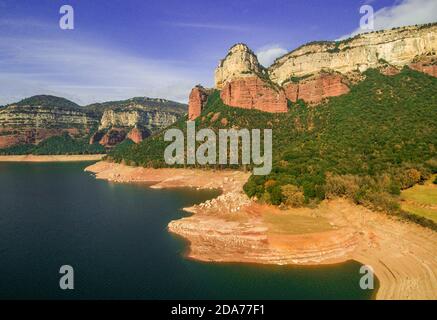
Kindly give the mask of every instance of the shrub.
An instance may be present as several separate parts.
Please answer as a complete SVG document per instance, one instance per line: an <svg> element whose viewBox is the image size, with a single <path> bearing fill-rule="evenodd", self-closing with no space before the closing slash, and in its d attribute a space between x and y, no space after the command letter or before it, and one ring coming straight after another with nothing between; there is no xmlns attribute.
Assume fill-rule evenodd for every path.
<svg viewBox="0 0 437 320"><path fill-rule="evenodd" d="M282 203L283 201L283 196L281 191L281 187L278 185L273 186L270 193L271 197L270 200L271 204L276 205L278 205Z"/></svg>
<svg viewBox="0 0 437 320"><path fill-rule="evenodd" d="M432 173L437 173L437 158L433 158L429 160L426 163L426 164L430 169Z"/></svg>
<svg viewBox="0 0 437 320"><path fill-rule="evenodd" d="M327 173L326 178L325 191L325 195L327 198L342 197L344 196L349 198L354 199L360 188L359 183L359 178L355 176L351 175L334 175L330 173Z"/></svg>
<svg viewBox="0 0 437 320"><path fill-rule="evenodd" d="M408 188L413 186L417 183L421 181L421 173L416 169L408 169L401 173L400 178L401 186L403 189Z"/></svg>
<svg viewBox="0 0 437 320"><path fill-rule="evenodd" d="M303 191L299 187L289 184L282 186L281 188L284 204L288 206L295 207L299 207L303 205L305 201L305 199Z"/></svg>

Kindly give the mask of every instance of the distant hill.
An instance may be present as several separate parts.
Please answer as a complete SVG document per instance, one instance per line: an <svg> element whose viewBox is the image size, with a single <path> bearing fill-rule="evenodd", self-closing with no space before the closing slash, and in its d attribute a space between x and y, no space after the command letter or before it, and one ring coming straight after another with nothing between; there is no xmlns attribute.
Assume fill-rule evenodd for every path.
<svg viewBox="0 0 437 320"><path fill-rule="evenodd" d="M0 108L0 154L18 154L36 152L35 146L47 140L49 144L59 140L49 138L56 137L62 137L67 134L82 145L82 149L76 145L70 148L65 148L65 152L73 149L79 152L89 153L93 150L99 152L112 147L128 138L137 143L152 133L171 124L187 112L187 105L163 99L157 99L142 97L138 97L126 100L98 103L86 106L81 106L64 98L48 95L37 95L22 100L16 103L12 103ZM50 152L62 152L58 145L38 149ZM95 144L100 146L92 148L86 146ZM65 140L66 145L72 146L69 140Z"/></svg>
<svg viewBox="0 0 437 320"><path fill-rule="evenodd" d="M187 105L173 101L168 100L164 99L143 97L135 97L130 99L125 100L102 102L104 103L96 103L85 106L84 108L91 110L100 111L110 109L122 109L136 106L138 107L140 106L148 110L157 110L169 112L173 112L183 114L187 112Z"/></svg>
<svg viewBox="0 0 437 320"><path fill-rule="evenodd" d="M50 95L36 95L22 100L16 103L10 104L8 105L27 106L37 106L53 108L75 109L79 109L80 107L79 105L71 101L64 98Z"/></svg>
<svg viewBox="0 0 437 320"><path fill-rule="evenodd" d="M357 203L405 216L426 225L435 226L432 222L401 211L399 207L400 190L426 180L432 172L437 172L437 78L405 67L398 75L387 76L371 68L363 74L366 79L350 87L350 92L341 96L332 98L317 106L309 106L300 100L294 104L289 101L289 112L279 114L229 107L222 102L219 90L210 95L204 108L195 121L198 128L267 128L273 129L273 170L269 176L252 176L244 188L248 195L276 205L303 201L309 205L334 196L342 196L350 198ZM163 133L159 133L137 145L123 146L122 150L115 149L110 156L116 161L134 165L160 167L166 166L163 155L168 142L163 142ZM185 119L180 119L174 126L185 130Z"/></svg>

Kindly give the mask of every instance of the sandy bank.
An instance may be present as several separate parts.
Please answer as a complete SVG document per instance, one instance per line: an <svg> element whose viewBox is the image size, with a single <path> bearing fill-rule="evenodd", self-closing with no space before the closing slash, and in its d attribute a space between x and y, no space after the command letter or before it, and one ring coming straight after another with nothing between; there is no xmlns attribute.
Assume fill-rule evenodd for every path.
<svg viewBox="0 0 437 320"><path fill-rule="evenodd" d="M97 178L115 182L142 182L155 183L151 188L161 188L184 187L200 188L221 189L225 192L230 192L234 190L240 190L251 174L237 171L225 170L221 171L165 168L159 169L136 167L131 167L105 161L101 161L90 166L84 170L95 173Z"/></svg>
<svg viewBox="0 0 437 320"><path fill-rule="evenodd" d="M88 161L98 161L102 159L105 155L0 155L0 162L67 162Z"/></svg>
<svg viewBox="0 0 437 320"><path fill-rule="evenodd" d="M218 197L185 210L193 212L192 216L169 222L169 230L184 237L190 241L189 257L204 261L226 261L274 264L292 264L313 265L343 262L352 259L372 266L380 282L380 287L377 294L377 299L437 299L437 233L414 224L397 220L382 213L373 212L342 199L323 202L316 210L306 208L287 210L280 210L276 207L261 205L253 202L241 191L250 174L232 171L206 171L186 169L156 169L136 168L104 162L99 162L86 169L97 174L97 178L123 182L155 182L156 188L173 187L222 188L223 194Z"/></svg>

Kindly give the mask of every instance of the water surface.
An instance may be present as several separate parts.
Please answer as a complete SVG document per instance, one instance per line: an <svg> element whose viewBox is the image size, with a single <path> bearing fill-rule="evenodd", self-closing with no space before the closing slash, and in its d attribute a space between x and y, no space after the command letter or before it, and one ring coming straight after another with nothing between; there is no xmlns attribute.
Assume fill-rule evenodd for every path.
<svg viewBox="0 0 437 320"><path fill-rule="evenodd" d="M83 172L88 163L0 163L0 298L13 299L21 298L46 299L217 299L369 299L373 292L359 289L359 263L353 262L333 266L311 267L275 266L196 262L182 257L187 245L183 239L168 233L167 222L187 215L180 209L216 196L216 191L198 191L186 189L168 190L154 190L142 185L110 183L95 179L91 174ZM63 291L59 287L59 267L66 264L73 266L75 273L75 289Z"/></svg>

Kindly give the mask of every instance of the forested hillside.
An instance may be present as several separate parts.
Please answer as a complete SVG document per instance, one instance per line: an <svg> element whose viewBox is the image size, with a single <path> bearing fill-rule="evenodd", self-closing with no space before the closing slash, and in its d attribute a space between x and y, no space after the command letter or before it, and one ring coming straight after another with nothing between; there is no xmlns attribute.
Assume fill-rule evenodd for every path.
<svg viewBox="0 0 437 320"><path fill-rule="evenodd" d="M294 104L289 103L289 112L285 114L274 114L228 107L223 104L217 92L210 96L206 107L196 121L197 128L273 128L273 170L269 176L252 176L245 187L246 193L268 203L294 206L315 204L323 199L339 196L345 196L360 204L402 215L417 220L423 224L433 224L427 220L409 215L399 209L399 195L401 190L426 180L433 172L437 172L437 78L405 68L399 75L385 77L376 70L365 71L366 79L352 87L349 94L333 98L320 106L310 107L300 101ZM115 161L135 165L159 167L166 166L163 158L164 150L168 143L163 141L163 134L159 133L137 145L123 146L123 150L115 149L111 156ZM182 119L173 126L184 128L186 119Z"/></svg>

